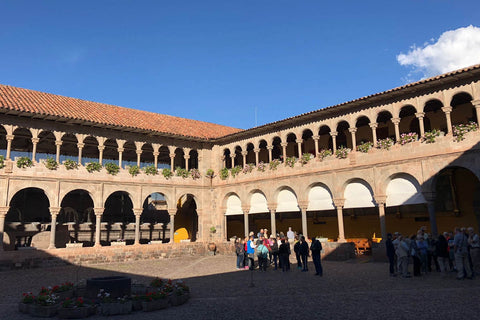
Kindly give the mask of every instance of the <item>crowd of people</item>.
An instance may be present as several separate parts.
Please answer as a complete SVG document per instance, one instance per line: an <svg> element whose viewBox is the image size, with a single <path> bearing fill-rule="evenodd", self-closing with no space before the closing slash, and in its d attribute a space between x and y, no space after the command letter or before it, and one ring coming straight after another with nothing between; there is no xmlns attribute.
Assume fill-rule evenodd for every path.
<svg viewBox="0 0 480 320"><path fill-rule="evenodd" d="M296 256L297 264L297 268L303 272L308 272L308 258L311 252L312 259L315 267L315 275L323 276L323 269L321 263L321 256L322 244L316 239L312 239L310 245L305 237L300 234L296 234L290 227L286 235L282 232L277 235L268 235L268 229L260 229L256 236L252 231L245 239L235 238L235 249L237 257L237 261L236 266L238 270L253 270L257 268L261 272L265 272L270 266L275 270L282 270L282 272L287 272L291 270L290 257L292 249ZM255 264L255 256L258 260Z"/></svg>
<svg viewBox="0 0 480 320"><path fill-rule="evenodd" d="M445 232L435 237L426 232L426 227L421 227L416 234L409 236L405 236L397 232L387 235L386 246L386 252L390 263L389 270L391 276L399 275L404 278L412 277L409 271L409 263L413 261L413 276L417 277L427 274L433 270L443 273L445 276L450 273L456 273L456 278L459 280L466 278L471 279L476 275L480 275L480 238L473 228L455 228L455 232Z"/></svg>

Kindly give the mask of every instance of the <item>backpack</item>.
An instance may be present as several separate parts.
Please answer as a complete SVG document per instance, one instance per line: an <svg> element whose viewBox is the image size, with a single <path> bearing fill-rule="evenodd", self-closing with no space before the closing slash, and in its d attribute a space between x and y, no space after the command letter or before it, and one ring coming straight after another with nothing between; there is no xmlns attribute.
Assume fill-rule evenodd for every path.
<svg viewBox="0 0 480 320"><path fill-rule="evenodd" d="M278 244L276 240L275 239L272 245L271 244L272 253L277 253L279 250Z"/></svg>
<svg viewBox="0 0 480 320"><path fill-rule="evenodd" d="M267 247L266 247L262 244L263 245L259 245L257 249L257 256L261 257L262 258L266 258L268 254L268 250Z"/></svg>

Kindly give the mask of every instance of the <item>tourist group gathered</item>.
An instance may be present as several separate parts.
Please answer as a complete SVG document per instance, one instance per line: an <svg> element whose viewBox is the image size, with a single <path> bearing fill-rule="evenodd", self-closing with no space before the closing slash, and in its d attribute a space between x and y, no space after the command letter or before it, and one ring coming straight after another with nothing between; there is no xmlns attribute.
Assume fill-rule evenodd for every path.
<svg viewBox="0 0 480 320"><path fill-rule="evenodd" d="M275 270L282 270L282 272L287 272L291 270L290 257L292 253L292 247L297 261L297 268L303 272L308 272L308 257L311 255L315 268L315 275L319 276L323 276L323 270L321 262L321 255L322 245L320 241L315 238L310 241L300 234L296 234L290 227L286 235L282 231L276 236L272 235L268 236L268 229L260 229L256 236L252 231L245 239L235 238L235 249L237 257L237 262L236 266L238 270L253 270L257 268L261 272L265 272L270 266ZM255 257L257 257L257 261L255 263Z"/></svg>
<svg viewBox="0 0 480 320"><path fill-rule="evenodd" d="M445 276L451 273L456 274L456 279L461 280L465 278L470 279L477 275L480 275L480 238L473 228L455 228L454 231L444 232L436 237L426 232L426 227L421 227L415 235L407 236L403 235L397 232L387 235L386 246L386 253L389 260L389 271L391 276L395 276L399 275L404 278L408 278L412 275L409 271L409 264L413 263L413 276L417 277L428 274L433 271L440 272Z"/></svg>

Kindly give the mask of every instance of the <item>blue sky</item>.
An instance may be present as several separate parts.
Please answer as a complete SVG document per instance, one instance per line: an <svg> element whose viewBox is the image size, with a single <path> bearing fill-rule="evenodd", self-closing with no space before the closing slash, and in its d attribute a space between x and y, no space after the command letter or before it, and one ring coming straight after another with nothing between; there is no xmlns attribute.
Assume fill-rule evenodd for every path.
<svg viewBox="0 0 480 320"><path fill-rule="evenodd" d="M433 46L445 32L473 26L464 33L463 41L469 41L479 26L480 1L300 1L229 1L225 0L213 1L24 1L3 0L0 4L0 83L94 101L217 123L240 128L249 128L354 99L393 88L444 70L437 64L448 64L435 57L444 57L440 44L436 46L438 54L421 66L418 50L429 45ZM480 50L469 47L473 57L469 60L480 64ZM402 53L407 56L404 60L396 58Z"/></svg>

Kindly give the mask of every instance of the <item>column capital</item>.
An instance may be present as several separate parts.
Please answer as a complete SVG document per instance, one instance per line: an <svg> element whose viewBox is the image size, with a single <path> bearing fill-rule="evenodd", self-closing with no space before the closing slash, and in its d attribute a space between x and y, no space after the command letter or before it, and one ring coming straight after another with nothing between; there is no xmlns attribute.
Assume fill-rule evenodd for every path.
<svg viewBox="0 0 480 320"><path fill-rule="evenodd" d="M121 147L117 148L117 152L122 153L123 153L125 149L122 147L123 148L119 148Z"/></svg>
<svg viewBox="0 0 480 320"><path fill-rule="evenodd" d="M376 129L378 127L378 123L369 123L370 128L372 129Z"/></svg>
<svg viewBox="0 0 480 320"><path fill-rule="evenodd" d="M60 207L49 207L49 210L52 217L55 216L57 216L60 212L62 208Z"/></svg>
<svg viewBox="0 0 480 320"><path fill-rule="evenodd" d="M267 150L273 150L274 146L273 148L273 145L269 145L265 148L267 148Z"/></svg>
<svg viewBox="0 0 480 320"><path fill-rule="evenodd" d="M104 151L105 147L104 145L98 145L98 150L100 151Z"/></svg>
<svg viewBox="0 0 480 320"><path fill-rule="evenodd" d="M252 150L256 153L260 152L260 148L255 148Z"/></svg>
<svg viewBox="0 0 480 320"><path fill-rule="evenodd" d="M357 132L357 128L356 127L354 128L350 128L348 129L350 133L356 133Z"/></svg>
<svg viewBox="0 0 480 320"><path fill-rule="evenodd" d="M337 199L333 199L333 200L335 207L343 207L345 203L345 199L343 198L335 198Z"/></svg>
<svg viewBox="0 0 480 320"><path fill-rule="evenodd" d="M143 210L143 208L133 208L134 215L137 217L138 215L138 217L142 214Z"/></svg>
<svg viewBox="0 0 480 320"><path fill-rule="evenodd" d="M241 154L242 156L246 156L248 153L248 151L241 151Z"/></svg>
<svg viewBox="0 0 480 320"><path fill-rule="evenodd" d="M283 147L287 147L288 146L288 142L282 142L279 144Z"/></svg>
<svg viewBox="0 0 480 320"><path fill-rule="evenodd" d="M4 206L0 207L0 217L3 217L1 216L5 217L8 212L10 208L9 206L3 207Z"/></svg>
<svg viewBox="0 0 480 320"><path fill-rule="evenodd" d="M475 99L477 100L472 100L471 102L473 106L474 104L475 108L480 108L480 99Z"/></svg>
<svg viewBox="0 0 480 320"><path fill-rule="evenodd" d="M188 160L189 158L190 160L190 155L188 154L184 154L184 159Z"/></svg>
<svg viewBox="0 0 480 320"><path fill-rule="evenodd" d="M450 106L444 106L446 107L442 107L441 109L444 113L448 114L452 112L452 107Z"/></svg>
<svg viewBox="0 0 480 320"><path fill-rule="evenodd" d="M294 141L298 144L303 143L303 139L297 139Z"/></svg>
<svg viewBox="0 0 480 320"><path fill-rule="evenodd" d="M153 152L154 157L155 156L159 156L160 152L156 151L157 152Z"/></svg>
<svg viewBox="0 0 480 320"><path fill-rule="evenodd" d="M423 119L425 115L425 113L423 112L417 112L419 113L415 113L415 116L419 119Z"/></svg>
<svg viewBox="0 0 480 320"><path fill-rule="evenodd" d="M142 154L142 150L138 150L137 148L136 153L137 155L141 155Z"/></svg>
<svg viewBox="0 0 480 320"><path fill-rule="evenodd" d="M106 208L101 207L103 208L98 207L100 208L94 208L94 212L96 216L102 216L105 209Z"/></svg>
<svg viewBox="0 0 480 320"><path fill-rule="evenodd" d="M330 134L332 137L336 137L338 134L338 132L334 131L332 132L330 132Z"/></svg>
<svg viewBox="0 0 480 320"><path fill-rule="evenodd" d="M249 206L243 205L245 206L241 206L242 210L244 213L244 214L248 214L248 213L250 210L250 206Z"/></svg>
<svg viewBox="0 0 480 320"><path fill-rule="evenodd" d="M31 140L33 144L37 144L38 143L40 139L38 138L31 138Z"/></svg>
<svg viewBox="0 0 480 320"><path fill-rule="evenodd" d="M81 149L85 147L85 144L83 143L77 143L77 148Z"/></svg>
<svg viewBox="0 0 480 320"><path fill-rule="evenodd" d="M387 196L385 195L376 195L375 197L374 195L375 202L376 202L378 206L383 206L385 205Z"/></svg>
<svg viewBox="0 0 480 320"><path fill-rule="evenodd" d="M169 154L170 158L174 158L175 157L175 153L171 153Z"/></svg>
<svg viewBox="0 0 480 320"><path fill-rule="evenodd" d="M8 141L12 141L14 139L14 135L12 134L7 134L6 137L7 142Z"/></svg>
<svg viewBox="0 0 480 320"><path fill-rule="evenodd" d="M298 201L298 205L302 212L307 210L308 206L308 201Z"/></svg>
<svg viewBox="0 0 480 320"><path fill-rule="evenodd" d="M230 158L234 159L236 156L236 154L230 154Z"/></svg>
<svg viewBox="0 0 480 320"><path fill-rule="evenodd" d="M56 140L55 143L56 146L61 146L63 143L63 141L61 140Z"/></svg>
<svg viewBox="0 0 480 320"><path fill-rule="evenodd" d="M398 125L399 124L401 119L399 118L391 118L391 122L396 125Z"/></svg>
<svg viewBox="0 0 480 320"><path fill-rule="evenodd" d="M312 138L314 140L319 140L320 138L320 136L318 135L313 135Z"/></svg>

